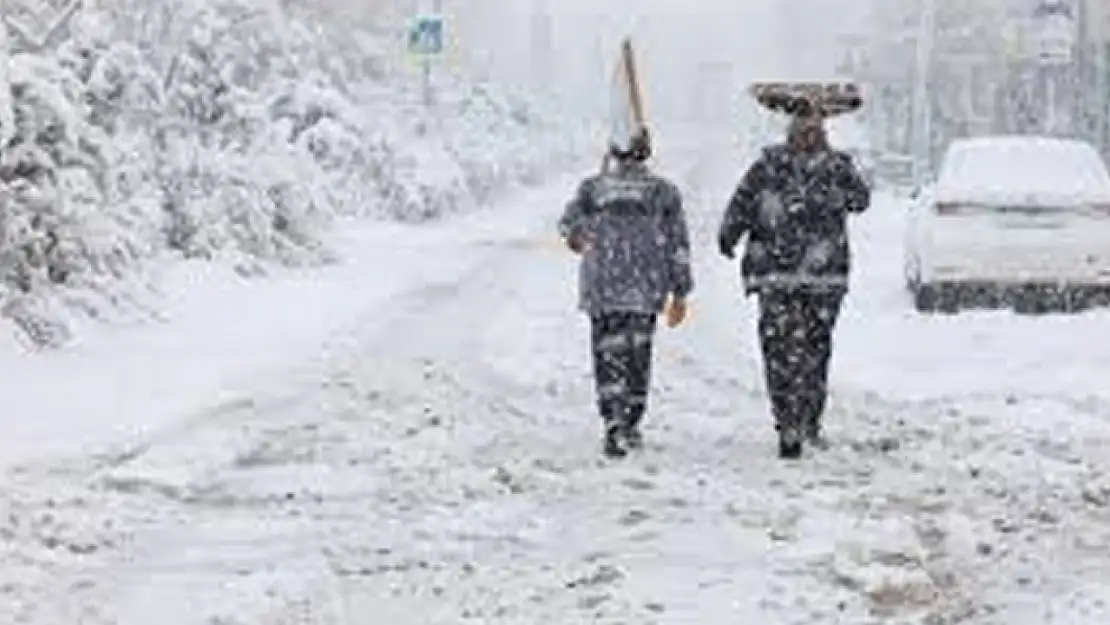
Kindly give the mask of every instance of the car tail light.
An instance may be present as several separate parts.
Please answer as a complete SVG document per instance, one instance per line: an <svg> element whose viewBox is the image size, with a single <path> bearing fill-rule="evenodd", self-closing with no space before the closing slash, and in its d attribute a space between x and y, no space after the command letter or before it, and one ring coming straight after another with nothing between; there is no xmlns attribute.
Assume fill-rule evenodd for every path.
<svg viewBox="0 0 1110 625"><path fill-rule="evenodd" d="M983 215L992 213L1000 209L990 205L974 203L960 202L939 202L934 205L935 214L939 216L964 216Z"/></svg>

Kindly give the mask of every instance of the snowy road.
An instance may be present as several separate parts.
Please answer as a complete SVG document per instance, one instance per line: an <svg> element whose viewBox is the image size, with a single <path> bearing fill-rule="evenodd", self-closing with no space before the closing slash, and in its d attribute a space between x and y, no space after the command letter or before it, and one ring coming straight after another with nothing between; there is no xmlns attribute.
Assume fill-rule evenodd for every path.
<svg viewBox="0 0 1110 625"><path fill-rule="evenodd" d="M857 227L860 272L840 333L829 427L835 448L791 465L776 460L754 348L751 304L740 300L731 267L717 260L705 236L719 214L718 198L691 209L704 253L698 259L699 292L687 327L661 333L647 451L618 464L599 460L584 320L572 311L573 260L548 240L566 185L533 194L515 213L514 228L478 230L439 243L437 266L381 305L368 306L348 332L337 333L317 365L200 409L123 451L26 464L8 474L0 502L0 622L33 624L198 625L211 623L345 625L538 624L925 623L1110 623L1110 390L1102 382L1110 356L1100 353L1110 320L1104 315L1019 319L1004 314L927 319L912 315L897 288L900 254L894 201L882 201Z"/></svg>

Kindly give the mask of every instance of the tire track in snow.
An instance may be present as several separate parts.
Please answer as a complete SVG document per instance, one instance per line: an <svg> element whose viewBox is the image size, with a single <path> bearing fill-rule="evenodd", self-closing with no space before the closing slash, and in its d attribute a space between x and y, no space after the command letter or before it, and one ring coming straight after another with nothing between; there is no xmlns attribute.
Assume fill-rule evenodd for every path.
<svg viewBox="0 0 1110 625"><path fill-rule="evenodd" d="M137 619L151 606L175 605L165 587L182 584L213 609L220 605L217 587L230 582L227 564L213 566L234 545L240 545L235 578L278 584L256 568L259 561L289 561L295 546L318 540L327 568L308 550L295 560L328 591L304 594L330 600L319 613L337 609L336 587L382 606L381 591L402 607L440 592L444 623L482 614L493 622L541 622L580 613L585 621L638 610L645 622L726 606L763 579L719 547L735 537L736 528L717 529L720 544L693 540L713 528L702 507L712 479L654 463L600 468L584 348L568 345L568 336L584 328L568 304L570 294L549 289L568 266L532 256L502 274L524 299L501 299L503 306L486 309L488 278L478 271L464 289L415 294L424 312L407 311L403 322L386 333L395 343L370 340L326 381L327 393L285 406L282 414L257 413L239 457L222 471L191 473L195 496L186 501L170 498L130 552L135 561L94 597L117 606L117 619ZM683 606L674 579L689 579L702 604ZM275 613L238 607L245 622L270 622ZM120 471L158 460L166 448L156 446ZM467 329L463 335L441 329L445 317ZM269 537L243 531L246 524L270 526ZM149 571L176 572L135 584ZM200 555L184 558L178 553L184 545ZM510 361L495 358L497 349L509 349ZM296 597L295 583L276 587ZM423 339L399 345L396 336ZM302 523L282 518L294 511ZM210 423L221 432L228 423ZM526 330L537 322L544 331Z"/></svg>
<svg viewBox="0 0 1110 625"><path fill-rule="evenodd" d="M1108 484L1106 410L1100 401L1062 395L984 393L975 398L955 396L909 401L856 391L834 383L827 422L835 449L806 459L802 483L770 484L768 490L790 497L803 491L804 502L792 509L793 521L782 533L796 558L795 572L812 583L805 604L819 606L813 622L961 622L985 623L1044 622L1104 623L1110 589L1090 581L1108 564L1110 537L1106 530ZM740 348L714 364L710 354L690 353L685 359L702 364L709 387L721 387L718 365L740 371L728 384L734 387L737 421L749 421L739 395L759 399L755 413L762 422L746 429L770 447L772 440L753 333L734 342ZM702 304L717 318L708 324L718 339L735 332L754 333L754 307L727 301L724 289L713 289L714 302ZM709 279L724 284L735 279L723 269ZM721 310L733 310L734 318L725 318ZM853 348L841 341L838 350Z"/></svg>
<svg viewBox="0 0 1110 625"><path fill-rule="evenodd" d="M755 307L739 300L733 267L720 261L704 265L694 328L703 336L681 344L671 357L701 375L686 375L699 388L686 390L705 414L735 414L735 448L752 450L751 441L759 441L745 475L771 475L763 490L795 502L770 515L767 506L741 500L728 508L771 523L783 556L776 561L783 575L797 574L804 598L799 605L816 622L1021 622L1104 622L1108 589L1089 582L1110 555L1105 527L1107 492L1105 409L1099 401L1063 396L982 394L974 403L964 396L913 402L860 392L834 384L827 421L835 444L833 450L804 459L801 470L784 479L782 468L768 460L773 442L754 334ZM1014 423L1036 422L1036 418L1010 419L1005 411L1036 410L1086 414L1085 423L1049 437L1054 426L1015 429ZM732 396L726 402L710 401L723 392Z"/></svg>
<svg viewBox="0 0 1110 625"><path fill-rule="evenodd" d="M573 265L553 249L505 243L455 281L414 291L385 318L336 346L327 374L280 393L252 397L252 405L158 442L125 462L90 472L79 467L23 476L23 490L4 499L20 520L21 544L37 541L26 584L53 591L12 591L62 613L26 612L26 622L146 623L191 624L219 617L234 623L348 624L378 613L397 623L727 623L1044 623L1047 603L1060 623L1105 623L1098 573L1107 562L1107 504L1099 504L1104 458L1063 441L1008 431L988 404L915 404L837 388L829 417L835 448L792 465L778 462L751 339L750 309L737 301L731 267L700 255L701 285L689 327L662 334L646 453L617 464L599 460L584 321L572 309ZM151 489L119 489L111 480L138 475L189 496L151 496ZM89 538L104 539L102 553L80 554Z"/></svg>
<svg viewBox="0 0 1110 625"><path fill-rule="evenodd" d="M175 564L156 552L143 554L141 546L119 545L130 534L148 534L147 541L156 544L162 536L148 536L155 529L169 535L213 511L218 514L246 507L244 524L267 520L266 508L296 499L296 489L264 494L245 501L220 492L216 468L238 467L253 439L266 439L276 426L274 417L293 412L306 397L318 399L309 389L292 389L289 399L251 396L233 405L217 406L180 425L141 440L128 442L112 452L85 458L25 467L15 473L39 488L5 493L4 508L15 528L6 534L5 547L21 556L30 549L34 572L49 567L37 557L35 541L49 549L66 548L77 554L93 551L98 540L104 545L97 558L73 559L71 575L34 580L14 567L6 571L14 581L3 590L10 596L38 597L20 607L15 599L7 605L19 613L21 622L77 622L50 611L56 607L67 615L86 609L85 619L93 623L97 605L114 592L140 581L147 571L180 568L185 576L191 567ZM288 536L279 535L251 558L272 560L289 558ZM228 539L209 539L212 563L220 560ZM119 527L112 527L106 510L96 508L110 505L118 509ZM22 541L19 525L31 525L36 536ZM72 540L54 535L66 532L77 534ZM44 527L34 528L39 516L46 518ZM113 566L126 572L110 571ZM318 550L318 539L311 546Z"/></svg>
<svg viewBox="0 0 1110 625"><path fill-rule="evenodd" d="M572 289L553 294L549 285L559 284L557 257L538 258L516 251L477 267L458 284L415 291L385 333L373 333L326 384L328 392L275 409L240 413L238 444L229 445L226 421L201 421L209 426L116 468L131 474L153 465L171 468L190 488L149 487L146 491L192 494L165 498L162 509L144 520L130 564L114 571L115 584L93 596L118 606L117 618L139 620L150 606L174 605L164 588L184 584L195 597L212 597L211 609L233 610L245 622L272 622L290 600L265 597L267 585L321 604L313 622L323 623L342 603L335 593L409 610L439 593L443 623L480 615L494 623L564 618L570 612L592 621L638 609L644 622L789 612L796 595L785 580L767 582L768 531L790 523L793 509L765 505L764 494L796 479L766 457L760 435L735 435L732 419L683 423L716 404L723 415L731 404L721 392L736 383L726 378L716 385L697 364L704 353L677 360L659 393L657 415L651 422L652 454L617 468L599 462L582 324L570 308ZM254 581L257 605L220 606L220 587L239 577ZM314 592L269 578L265 563L299 563ZM238 450L229 461L226 451L213 458L202 451L211 447ZM512 286L501 298L489 297L499 284ZM512 268L491 281L489 272L501 265ZM201 555L184 558L177 553L185 545ZM145 492L125 488L123 494L142 500ZM261 523L272 528L263 536L249 526ZM205 460L199 464L187 461L190 449ZM779 475L767 483L750 476ZM153 571L163 575L137 584ZM721 339L712 331L707 346Z"/></svg>

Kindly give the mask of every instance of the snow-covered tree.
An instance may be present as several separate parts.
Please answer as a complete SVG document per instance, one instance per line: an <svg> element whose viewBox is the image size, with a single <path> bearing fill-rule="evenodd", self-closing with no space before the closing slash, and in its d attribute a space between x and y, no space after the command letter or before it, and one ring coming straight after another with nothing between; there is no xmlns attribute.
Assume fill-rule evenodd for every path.
<svg viewBox="0 0 1110 625"><path fill-rule="evenodd" d="M379 24L353 27L345 15L328 15L312 3L265 0L34 0L54 17L45 20L16 0L6 1L0 46L8 61L0 64L0 313L14 319L37 344L57 344L66 340L66 316L73 310L98 317L119 304L128 278L146 264L176 257L230 262L244 273L260 273L277 266L325 263L330 257L322 243L322 230L337 216L424 220L486 202L509 183L532 181L555 159L572 156L577 148L553 108L545 110L492 85L477 85L461 76L438 75L436 110L421 110L418 78L393 62L395 43Z"/></svg>

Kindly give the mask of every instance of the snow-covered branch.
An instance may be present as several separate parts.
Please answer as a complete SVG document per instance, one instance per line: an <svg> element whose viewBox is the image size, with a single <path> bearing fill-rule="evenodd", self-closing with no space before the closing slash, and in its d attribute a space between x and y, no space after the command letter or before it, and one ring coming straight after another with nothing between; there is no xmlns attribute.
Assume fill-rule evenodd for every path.
<svg viewBox="0 0 1110 625"><path fill-rule="evenodd" d="M26 4L27 0L0 0L0 146L6 146L15 137L15 117L12 96L12 86L10 74L13 55L37 52L49 47L55 47L65 38L70 21L83 5L83 0L70 0L69 4L59 12L52 9L44 2L37 6L38 10ZM44 19L49 20L44 24L30 24L18 17L19 12L25 14L34 22Z"/></svg>
<svg viewBox="0 0 1110 625"><path fill-rule="evenodd" d="M10 33L15 35L16 42L9 38L7 50L11 54L40 51L45 48L55 47L65 38L71 20L83 6L83 0L70 0L69 4L60 11L47 10L27 11L35 23L28 23L5 10L4 21L7 25ZM41 7L50 8L44 2ZM46 23L38 22L46 19ZM10 3L16 0L6 0Z"/></svg>

